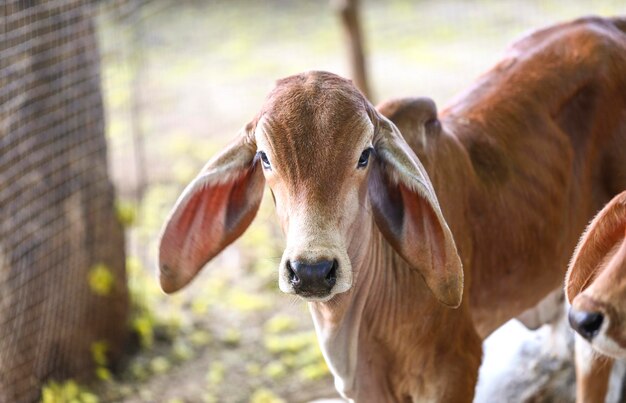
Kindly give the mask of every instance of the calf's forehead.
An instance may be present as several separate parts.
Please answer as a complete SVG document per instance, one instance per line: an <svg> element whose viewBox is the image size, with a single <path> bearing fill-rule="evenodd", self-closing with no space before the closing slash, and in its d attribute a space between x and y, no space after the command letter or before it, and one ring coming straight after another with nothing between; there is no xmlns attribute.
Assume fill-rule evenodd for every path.
<svg viewBox="0 0 626 403"><path fill-rule="evenodd" d="M346 167L356 167L355 155L359 154L372 140L374 128L367 112L367 102L349 81L336 76L321 76L317 74L290 77L281 81L268 97L257 126L257 137L261 137L259 146L266 147L273 157L272 165L288 180L301 181L313 178L320 179L331 176L338 181Z"/></svg>
<svg viewBox="0 0 626 403"><path fill-rule="evenodd" d="M367 101L349 80L327 73L319 73L315 72L290 77L280 80L275 88L268 97L264 106L263 115L267 123L286 132L281 134L296 138L304 143L309 142L322 142L332 140L340 142L350 133L343 129L350 129L353 125L365 124L369 119L367 113Z"/></svg>

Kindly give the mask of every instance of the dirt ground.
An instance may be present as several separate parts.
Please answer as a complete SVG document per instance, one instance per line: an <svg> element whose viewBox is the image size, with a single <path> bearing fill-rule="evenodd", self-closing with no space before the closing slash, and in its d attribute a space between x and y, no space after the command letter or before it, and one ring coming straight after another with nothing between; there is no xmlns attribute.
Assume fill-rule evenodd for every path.
<svg viewBox="0 0 626 403"><path fill-rule="evenodd" d="M98 23L101 46L110 167L119 196L119 208L128 225L129 284L135 301L131 325L136 335L133 353L117 371L99 373L101 381L91 389L104 401L151 402L301 402L337 396L317 345L306 304L278 292L275 269L282 253L283 237L275 224L273 206L267 197L251 230L207 266L191 286L172 296L164 296L157 285L155 267L158 233L166 215L183 188L213 154L232 139L239 128L252 118L277 78L307 70L320 69L347 75L346 59L339 21L328 2L275 0L259 2L238 0L182 1L154 0L135 10L106 2ZM363 1L363 18L374 101L403 96L431 96L440 107L498 59L508 43L533 28L587 14L626 14L624 1L545 1L470 2L393 0L384 2Z"/></svg>

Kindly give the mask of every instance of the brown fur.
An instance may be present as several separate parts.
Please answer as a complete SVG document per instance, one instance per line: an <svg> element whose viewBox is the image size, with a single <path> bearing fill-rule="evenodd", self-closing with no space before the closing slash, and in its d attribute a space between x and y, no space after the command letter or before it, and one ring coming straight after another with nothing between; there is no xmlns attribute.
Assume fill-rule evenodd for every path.
<svg viewBox="0 0 626 403"><path fill-rule="evenodd" d="M419 401L472 402L481 356L481 340L502 324L538 302L561 283L567 261L587 220L620 189L626 188L626 159L619 147L626 143L626 37L610 20L584 19L538 31L514 45L500 64L480 78L476 84L440 115L438 120L434 104L428 99L409 99L386 102L375 111L350 83L328 73L312 72L280 80L256 119L244 130L235 144L245 144L245 154L232 147L208 165L179 200L166 226L161 246L162 286L172 292L190 281L200 267L245 227L258 200L257 195L248 203L238 199L246 220L206 222L206 214L220 214L229 207L228 197L219 197L220 204L189 203L198 195L218 191L220 181L238 179L237 185L259 189L258 158L252 159L250 144L267 153L273 167L263 174L274 196L281 224L288 238L278 280L282 290L292 292L284 273L285 261L296 258L301 260L338 259L341 271L334 291L326 298L311 300L310 307L323 351L342 394L357 401ZM367 170L355 169L360 153L370 145L376 150ZM458 310L445 307L458 305L463 287L465 297ZM199 219L185 212L193 205Z"/></svg>

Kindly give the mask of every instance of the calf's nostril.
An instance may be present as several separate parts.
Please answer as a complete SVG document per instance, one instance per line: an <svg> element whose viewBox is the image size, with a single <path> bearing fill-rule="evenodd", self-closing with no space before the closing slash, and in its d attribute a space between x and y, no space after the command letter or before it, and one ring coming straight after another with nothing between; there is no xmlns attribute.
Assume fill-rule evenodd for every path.
<svg viewBox="0 0 626 403"><path fill-rule="evenodd" d="M336 282L338 263L336 259L334 259L332 265L330 269L325 277L325 280L328 286L332 288Z"/></svg>
<svg viewBox="0 0 626 403"><path fill-rule="evenodd" d="M604 320L603 314L599 312L593 312L579 311L571 308L568 315L569 322L573 329L586 339L590 341L598 334Z"/></svg>
<svg viewBox="0 0 626 403"><path fill-rule="evenodd" d="M315 295L320 296L328 294L335 284L338 270L338 262L335 260L323 260L312 263L297 261L292 261L288 267L291 285L298 294L305 295Z"/></svg>
<svg viewBox="0 0 626 403"><path fill-rule="evenodd" d="M297 287L300 283L300 279L295 272L289 261L288 262L287 260L286 265L288 271L289 281L292 285L292 286Z"/></svg>

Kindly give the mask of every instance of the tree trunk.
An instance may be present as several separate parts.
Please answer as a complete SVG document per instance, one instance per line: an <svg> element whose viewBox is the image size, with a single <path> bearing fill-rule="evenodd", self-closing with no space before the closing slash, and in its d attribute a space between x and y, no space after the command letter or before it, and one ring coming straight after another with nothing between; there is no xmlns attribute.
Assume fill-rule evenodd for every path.
<svg viewBox="0 0 626 403"><path fill-rule="evenodd" d="M371 100L371 94L368 82L365 54L363 43L363 35L361 25L361 19L359 13L359 0L331 0L338 12L344 32L344 37L346 44L351 72L351 76L354 81L354 83L365 96L367 98Z"/></svg>
<svg viewBox="0 0 626 403"><path fill-rule="evenodd" d="M99 57L93 21L94 7L89 1L7 0L0 10L0 349L0 402L34 401L39 398L41 386L47 379L88 378L94 373L95 364L92 355L93 343L105 343L109 364L120 355L127 328L128 298L125 274L124 233L114 211L114 189L108 177L103 108L100 86Z"/></svg>

